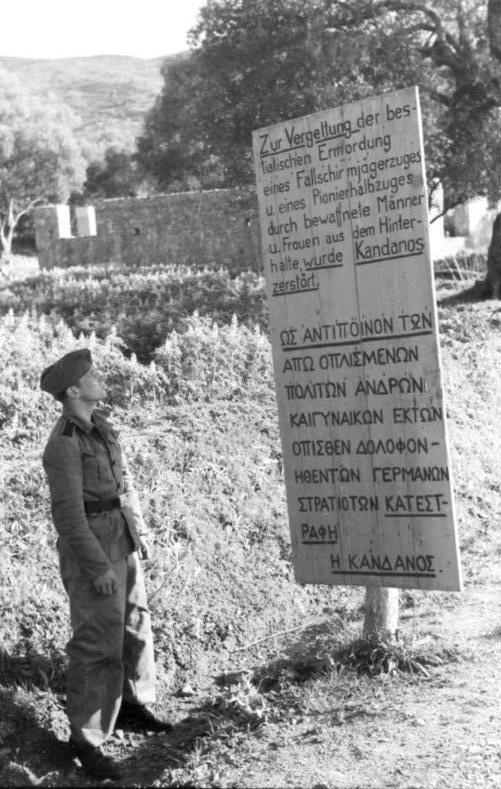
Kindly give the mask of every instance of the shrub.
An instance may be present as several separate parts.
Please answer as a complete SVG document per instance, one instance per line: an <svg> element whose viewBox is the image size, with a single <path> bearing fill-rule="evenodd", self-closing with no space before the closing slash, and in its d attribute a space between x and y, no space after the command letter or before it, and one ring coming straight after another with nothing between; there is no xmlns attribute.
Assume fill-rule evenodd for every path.
<svg viewBox="0 0 501 789"><path fill-rule="evenodd" d="M462 280L469 277L481 275L485 276L486 272L487 258L486 254L482 253L473 253L459 252L459 253L439 259L434 261L434 272L436 277L447 279L455 279Z"/></svg>
<svg viewBox="0 0 501 789"><path fill-rule="evenodd" d="M68 628L64 590L58 579L54 529L50 521L49 495L41 464L42 448L61 407L39 388L40 369L64 353L84 344L91 347L97 366L102 369L115 407L112 416L121 433L152 534L154 560L146 567L161 674L179 683L184 676L207 679L214 671L216 658L221 669L232 662L232 649L287 624L299 624L319 592L290 584L291 564L275 402L271 381L269 342L260 332L232 323L219 329L206 318L192 317L184 334L171 336L159 351L156 363L145 366L122 354L118 336L77 338L62 322L55 325L43 317L8 315L0 318L0 362L5 373L0 382L0 416L3 517L0 524L0 596L4 603L3 649L10 655L48 655L59 666ZM322 597L342 596L344 592L326 590Z"/></svg>
<svg viewBox="0 0 501 789"><path fill-rule="evenodd" d="M45 314L54 321L63 320L76 333L94 333L102 339L114 329L124 342L126 351L135 354L142 361L149 361L170 331L183 332L186 328L186 322L195 311L221 325L229 323L235 313L239 322L249 326L267 327L267 317L264 305L264 280L252 272L243 272L233 279L226 269L194 271L186 267L168 266L129 270L121 266L94 266L44 271L36 276L12 281L0 288L0 315L12 310L17 315L29 310L34 314Z"/></svg>

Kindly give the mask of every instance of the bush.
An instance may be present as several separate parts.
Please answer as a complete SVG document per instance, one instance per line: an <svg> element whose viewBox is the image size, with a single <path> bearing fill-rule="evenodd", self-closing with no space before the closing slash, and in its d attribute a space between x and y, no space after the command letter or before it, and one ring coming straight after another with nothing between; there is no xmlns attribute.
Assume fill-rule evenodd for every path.
<svg viewBox="0 0 501 789"><path fill-rule="evenodd" d="M188 673L191 681L206 681L215 670L232 664L234 649L275 629L300 624L311 604L315 610L319 591L291 585L291 563L275 400L271 380L271 360L268 340L257 330L252 331L234 321L221 328L196 315L187 322L185 334L172 334L159 350L155 363L145 366L122 354L118 336L76 338L63 322L54 325L44 317L9 315L0 318L0 417L3 518L0 522L0 596L4 603L3 649L8 656L47 655L59 666L68 632L67 604L57 568L54 530L50 517L49 494L41 463L42 450L61 407L38 387L41 369L64 353L84 344L91 348L97 367L103 371L114 406L112 417L121 434L152 535L154 560L146 567L161 675L178 685ZM344 596L344 592L327 590L321 597Z"/></svg>
<svg viewBox="0 0 501 789"><path fill-rule="evenodd" d="M169 332L184 332L188 319L195 311L221 325L229 323L234 313L241 324L267 328L267 316L264 304L264 280L253 272L244 272L232 279L227 269L194 271L186 267L168 266L129 270L120 266L94 266L44 271L36 276L5 283L0 289L0 315L12 310L17 315L29 310L35 314L44 314L56 321L61 319L77 334L95 332L98 337L105 338L113 330L121 337L129 354L134 352L140 361L149 362Z"/></svg>
<svg viewBox="0 0 501 789"><path fill-rule="evenodd" d="M487 264L487 256L483 253L473 253L459 252L459 253L439 259L434 261L434 272L436 277L443 279L457 279L461 280L468 277L481 275L485 277Z"/></svg>

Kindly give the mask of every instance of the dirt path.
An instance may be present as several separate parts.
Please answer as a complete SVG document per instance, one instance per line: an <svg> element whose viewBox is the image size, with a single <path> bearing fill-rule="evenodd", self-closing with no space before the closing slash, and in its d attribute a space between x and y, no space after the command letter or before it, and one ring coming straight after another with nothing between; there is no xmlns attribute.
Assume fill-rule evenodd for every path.
<svg viewBox="0 0 501 789"><path fill-rule="evenodd" d="M468 655L461 662L449 664L434 672L430 679L412 685L395 682L385 689L376 681L373 698L363 707L347 704L344 722L327 711L317 715L307 715L294 726L270 725L265 738L257 739L251 754L238 759L238 766L224 772L224 786L253 787L325 787L329 789L438 789L500 789L501 778L501 588L497 585L487 588L466 590L457 606L427 617L427 629L462 647ZM381 693L386 703L381 704Z"/></svg>

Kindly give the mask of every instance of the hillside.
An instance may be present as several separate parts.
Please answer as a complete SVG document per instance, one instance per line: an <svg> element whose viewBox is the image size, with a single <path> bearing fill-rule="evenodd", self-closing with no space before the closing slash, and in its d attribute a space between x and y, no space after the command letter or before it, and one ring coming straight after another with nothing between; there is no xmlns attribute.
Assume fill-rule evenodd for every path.
<svg viewBox="0 0 501 789"><path fill-rule="evenodd" d="M64 744L69 734L64 709L64 646L69 634L67 602L57 569L54 533L40 455L59 408L39 389L40 370L58 355L84 342L90 346L107 387L150 529L155 554L145 567L155 633L160 703L176 724L173 733L149 737L119 729L106 747L126 769L122 786L173 786L332 789L497 789L501 786L499 665L501 652L499 559L501 555L498 458L501 452L499 366L501 362L501 308L498 301L474 301L464 290L471 281L437 277L440 335L458 525L465 582L464 594L402 591L399 643L383 653L358 641L362 620L363 588L301 585L293 581L269 343L266 334L229 320L234 307L243 309L243 283L208 271L196 277L177 269L161 279L158 272L129 272L129 286L115 274L109 286L126 293L124 312L138 300L150 311L149 290L163 290L165 303L186 322L171 332L165 323L155 365L144 366L122 355L111 294L96 305L82 294L102 291L105 272L94 269L5 275L0 294L14 309L0 317L0 435L0 473L4 481L0 503L0 596L3 601L0 644L0 786L94 786L70 758ZM69 307L88 309L87 333L96 327L94 309L109 331L77 340L64 319L79 320L77 333L84 328L83 313L73 316ZM263 283L254 283L246 308L261 323ZM132 311L129 328L146 335ZM203 302L206 314L188 314Z"/></svg>
<svg viewBox="0 0 501 789"><path fill-rule="evenodd" d="M123 56L104 55L102 56L65 58L52 60L0 57L0 66L10 71L31 90L45 96L50 93L60 102L68 105L78 117L75 133L84 147L86 157L90 160L101 158L106 147L113 145L129 149L133 148L135 139L140 132L144 116L153 103L161 89L163 81L160 72L163 58L145 59Z"/></svg>

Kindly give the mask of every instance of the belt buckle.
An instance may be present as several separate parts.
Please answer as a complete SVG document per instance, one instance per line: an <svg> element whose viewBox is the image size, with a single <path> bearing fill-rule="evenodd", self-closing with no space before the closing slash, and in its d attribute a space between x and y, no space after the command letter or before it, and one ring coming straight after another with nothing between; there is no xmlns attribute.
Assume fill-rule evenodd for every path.
<svg viewBox="0 0 501 789"><path fill-rule="evenodd" d="M120 508L121 508L127 504L128 497L126 493L122 493L124 494L119 494L118 497Z"/></svg>

